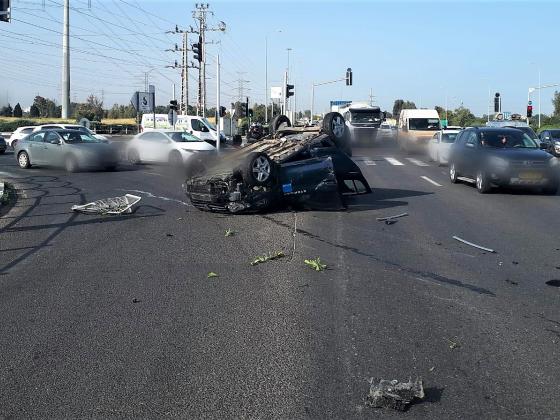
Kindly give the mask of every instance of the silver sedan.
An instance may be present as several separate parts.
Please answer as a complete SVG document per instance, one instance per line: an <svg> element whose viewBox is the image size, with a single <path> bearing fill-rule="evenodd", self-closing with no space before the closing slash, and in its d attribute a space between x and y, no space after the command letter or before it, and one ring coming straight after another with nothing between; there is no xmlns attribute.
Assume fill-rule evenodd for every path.
<svg viewBox="0 0 560 420"><path fill-rule="evenodd" d="M71 173L81 169L98 168L109 170L114 170L118 162L118 152L113 146L94 137L90 134L81 132L75 130L53 129L34 132L18 142L15 149L15 156L20 168L28 168L32 165L62 167Z"/></svg>

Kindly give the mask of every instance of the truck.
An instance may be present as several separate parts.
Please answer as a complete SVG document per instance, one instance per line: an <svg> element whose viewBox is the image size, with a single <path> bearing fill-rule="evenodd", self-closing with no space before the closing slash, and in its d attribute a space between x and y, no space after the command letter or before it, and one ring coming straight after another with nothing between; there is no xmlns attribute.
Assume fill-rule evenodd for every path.
<svg viewBox="0 0 560 420"><path fill-rule="evenodd" d="M345 123L349 133L351 142L355 144L359 143L367 145L372 145L376 139L378 130L384 119L384 115L378 106L373 106L365 102L333 101L331 104L331 112L338 112L344 117Z"/></svg>
<svg viewBox="0 0 560 420"><path fill-rule="evenodd" d="M401 110L397 126L397 141L400 149L407 152L414 151L420 151L427 148L428 143L435 133L439 131L441 126L438 112L434 109L405 109Z"/></svg>

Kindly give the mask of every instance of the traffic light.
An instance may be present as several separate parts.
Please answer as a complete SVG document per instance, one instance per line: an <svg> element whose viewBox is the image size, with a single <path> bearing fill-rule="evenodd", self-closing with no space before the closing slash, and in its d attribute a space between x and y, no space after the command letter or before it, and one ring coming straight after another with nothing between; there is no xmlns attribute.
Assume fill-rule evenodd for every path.
<svg viewBox="0 0 560 420"><path fill-rule="evenodd" d="M192 44L192 48L194 59L200 62L202 62L203 56L203 46L202 39L203 38L199 37L199 42L197 43Z"/></svg>
<svg viewBox="0 0 560 420"><path fill-rule="evenodd" d="M219 117L225 117L226 115L226 107L222 106L220 106L219 111Z"/></svg>
<svg viewBox="0 0 560 420"><path fill-rule="evenodd" d="M496 93L494 99L494 112L496 112L496 113L500 112L500 94L498 93Z"/></svg>
<svg viewBox="0 0 560 420"><path fill-rule="evenodd" d="M527 106L527 118L531 118L532 117L533 109L532 102L529 102Z"/></svg>
<svg viewBox="0 0 560 420"><path fill-rule="evenodd" d="M249 109L249 114L248 114L251 119L253 116L253 110L251 109Z"/></svg>
<svg viewBox="0 0 560 420"><path fill-rule="evenodd" d="M352 81L353 77L352 70L351 68L347 68L346 75L346 84L347 86L351 86L352 85Z"/></svg>
<svg viewBox="0 0 560 420"><path fill-rule="evenodd" d="M5 22L10 22L10 0L0 0L0 21Z"/></svg>
<svg viewBox="0 0 560 420"><path fill-rule="evenodd" d="M286 98L288 98L295 95L293 94L295 94L293 90L295 86L290 84L286 84Z"/></svg>
<svg viewBox="0 0 560 420"><path fill-rule="evenodd" d="M251 116L249 106L249 99L247 96L244 106L244 115L245 117L249 117Z"/></svg>
<svg viewBox="0 0 560 420"><path fill-rule="evenodd" d="M172 110L177 111L178 109L178 104L177 100L171 100L170 103L169 107L171 111Z"/></svg>

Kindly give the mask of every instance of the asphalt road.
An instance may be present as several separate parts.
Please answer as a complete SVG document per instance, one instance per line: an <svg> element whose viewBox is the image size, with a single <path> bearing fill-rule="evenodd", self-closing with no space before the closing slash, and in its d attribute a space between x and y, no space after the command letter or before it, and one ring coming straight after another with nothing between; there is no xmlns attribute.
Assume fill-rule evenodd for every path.
<svg viewBox="0 0 560 420"><path fill-rule="evenodd" d="M60 170L35 168L20 171L10 151L0 158L0 177L17 184L18 201L0 212L0 418L95 418L118 417L182 418L442 418L545 419L560 418L559 391L560 289L545 283L560 278L560 197L499 190L484 196L467 184L451 185L445 171L421 156L405 156L389 144L375 148L353 151L375 193L352 199L346 212L280 211L271 214L226 216L200 212L189 205L181 191L181 179L161 166L122 166L119 171L68 174ZM428 397L404 414L365 406L370 378L407 380L422 377ZM135 213L121 217L72 214L71 205L128 192L143 196ZM287 257L255 266L249 264L257 255L282 250ZM319 256L329 269L315 273L302 260ZM455 235L498 251L491 253L472 248L451 238ZM409 213L391 226L375 220L380 216ZM225 229L237 232L225 238ZM220 277L206 278L211 270Z"/></svg>

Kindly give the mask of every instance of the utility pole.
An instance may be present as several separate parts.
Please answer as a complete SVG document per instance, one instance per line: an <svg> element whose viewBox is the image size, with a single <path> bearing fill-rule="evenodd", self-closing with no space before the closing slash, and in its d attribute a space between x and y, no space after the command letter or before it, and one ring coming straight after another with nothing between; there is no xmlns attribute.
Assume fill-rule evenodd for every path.
<svg viewBox="0 0 560 420"><path fill-rule="evenodd" d="M171 34L182 34L182 48L179 49L176 43L174 49L168 49L165 51L176 52L181 52L181 65L176 64L172 66L165 66L169 68L181 68L181 86L180 109L181 115L187 115L188 113L189 98L188 69L193 68L199 69L194 64L188 65L188 51L192 51L188 45L188 33L196 33L192 26L189 26L189 29L180 29L177 25L174 30L165 32Z"/></svg>
<svg viewBox="0 0 560 420"><path fill-rule="evenodd" d="M70 102L70 63L69 40L69 0L64 0L64 12L63 35L63 60L62 83L62 101L61 99L62 111L61 116L66 119L69 118Z"/></svg>
<svg viewBox="0 0 560 420"><path fill-rule="evenodd" d="M251 81L245 80L244 81L243 75L247 72L237 72L239 76L239 79L237 80L238 84L238 100L241 104L243 102L245 95L245 90L250 90L244 86L245 83L249 83Z"/></svg>
<svg viewBox="0 0 560 420"><path fill-rule="evenodd" d="M218 53L216 63L216 124L217 130L216 129L217 136L216 143L216 147L218 154L220 151L220 136L221 130L220 99L220 58Z"/></svg>
<svg viewBox="0 0 560 420"><path fill-rule="evenodd" d="M199 67L199 96L198 105L202 112L202 116L206 117L206 50L205 46L206 42L206 31L225 31L226 27L225 22L220 22L217 27L207 27L207 15L209 12L212 16L214 13L209 10L209 4L197 3L195 5L195 9L192 13L193 18L198 21L198 30L201 52L202 55Z"/></svg>
<svg viewBox="0 0 560 420"><path fill-rule="evenodd" d="M370 106L372 106L373 108L374 103L374 99L373 90L374 89L370 88L370 93L369 97L370 101Z"/></svg>

